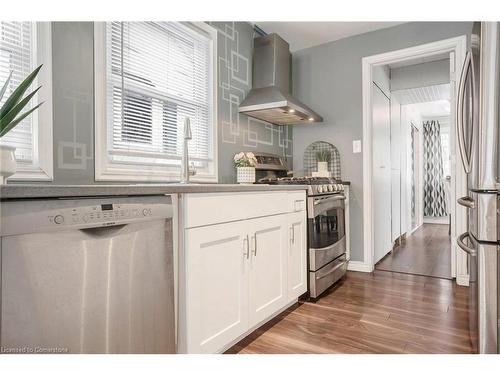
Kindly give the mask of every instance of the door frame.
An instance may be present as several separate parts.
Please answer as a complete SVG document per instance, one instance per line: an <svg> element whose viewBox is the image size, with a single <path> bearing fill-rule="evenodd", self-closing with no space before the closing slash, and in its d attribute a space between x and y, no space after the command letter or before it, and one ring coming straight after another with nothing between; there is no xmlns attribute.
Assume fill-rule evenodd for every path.
<svg viewBox="0 0 500 375"><path fill-rule="evenodd" d="M374 270L374 237L373 228L374 224L372 171L372 102L371 85L373 78L373 67L390 64L447 53L454 52L454 58L450 58L450 73L451 97L455 98L456 87L467 50L467 35L460 36L407 48L365 57L362 60L362 89L363 123L363 187L364 259L364 268L370 272ZM457 285L468 285L467 262L466 256L462 251L458 252L456 242L457 234L466 231L466 212L455 203L451 208L452 221L451 228L451 268L452 277L456 277ZM453 171L451 185L451 202L456 202L456 197L466 195L466 176L459 159L455 129L454 125L451 129L451 142L450 146L451 160L451 167ZM455 100L452 100L451 117L451 122L455 124Z"/></svg>

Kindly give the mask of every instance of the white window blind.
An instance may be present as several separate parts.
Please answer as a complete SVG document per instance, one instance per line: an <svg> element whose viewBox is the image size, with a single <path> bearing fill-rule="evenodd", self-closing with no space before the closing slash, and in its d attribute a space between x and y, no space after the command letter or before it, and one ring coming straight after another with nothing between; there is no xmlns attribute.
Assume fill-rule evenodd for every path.
<svg viewBox="0 0 500 375"><path fill-rule="evenodd" d="M2 86L12 71L12 77L8 87L0 104L3 105L7 98L22 81L31 73L34 68L34 38L35 26L33 22L9 22L1 21L0 26L0 86ZM18 168L27 167L33 165L35 156L34 154L35 142L34 135L36 116L29 116L2 138L1 143L16 147L15 153L18 164ZM25 107L25 111L31 108L33 100Z"/></svg>
<svg viewBox="0 0 500 375"><path fill-rule="evenodd" d="M177 22L108 22L106 26L106 77L107 149L108 157L113 163L133 165L162 165L174 167L178 174L182 152L184 119L190 117L193 137L189 145L190 159L200 171L208 168L214 162L213 137L213 109L211 73L212 66L211 45L212 41L209 35Z"/></svg>

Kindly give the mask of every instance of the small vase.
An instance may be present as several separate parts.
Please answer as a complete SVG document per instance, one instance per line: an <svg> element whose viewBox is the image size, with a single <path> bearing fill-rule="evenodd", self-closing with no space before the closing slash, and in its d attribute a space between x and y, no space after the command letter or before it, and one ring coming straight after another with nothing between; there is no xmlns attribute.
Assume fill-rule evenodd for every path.
<svg viewBox="0 0 500 375"><path fill-rule="evenodd" d="M255 181L255 168L253 167L237 167L237 182L240 184L253 184Z"/></svg>
<svg viewBox="0 0 500 375"><path fill-rule="evenodd" d="M317 168L318 172L327 172L328 170L328 162L317 162Z"/></svg>
<svg viewBox="0 0 500 375"><path fill-rule="evenodd" d="M14 174L17 169L17 165L15 157L15 147L4 145L0 145L0 184L5 184L8 177Z"/></svg>

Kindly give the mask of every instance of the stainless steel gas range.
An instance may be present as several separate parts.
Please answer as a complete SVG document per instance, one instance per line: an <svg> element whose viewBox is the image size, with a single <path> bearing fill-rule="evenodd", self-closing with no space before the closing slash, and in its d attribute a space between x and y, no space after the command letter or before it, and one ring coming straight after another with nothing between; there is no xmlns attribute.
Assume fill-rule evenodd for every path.
<svg viewBox="0 0 500 375"><path fill-rule="evenodd" d="M341 181L329 178L309 177L293 177L287 176L287 169L283 159L277 155L264 154L263 159L267 162L257 164L257 172L266 175L259 179L258 183L278 185L298 184L308 186L307 210L308 224L308 291L311 298L315 299L345 275L347 270L345 216L345 201L344 186ZM270 165L274 167L270 170L265 169ZM258 162L260 154L256 154Z"/></svg>

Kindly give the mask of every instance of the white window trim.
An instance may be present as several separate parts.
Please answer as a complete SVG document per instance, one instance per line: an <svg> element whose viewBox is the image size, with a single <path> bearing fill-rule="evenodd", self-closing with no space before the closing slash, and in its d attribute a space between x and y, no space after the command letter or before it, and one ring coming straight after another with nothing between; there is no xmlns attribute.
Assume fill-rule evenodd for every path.
<svg viewBox="0 0 500 375"><path fill-rule="evenodd" d="M94 84L95 116L95 181L139 181L162 182L180 182L181 169L168 169L164 166L132 165L113 163L108 159L108 150L107 107L106 102L107 98L106 61L107 54L106 47L106 22L94 22ZM210 78L209 78L211 97L212 140L211 145L213 152L213 168L210 174L198 173L189 179L194 182L218 183L218 158L217 87L217 30L204 22L191 22L190 25L197 27L210 35L212 42L211 55Z"/></svg>
<svg viewBox="0 0 500 375"><path fill-rule="evenodd" d="M17 170L15 174L9 177L8 181L53 181L53 119L52 96L52 55L51 26L51 22L36 22L36 29L35 33L36 41L33 53L35 67L42 63L43 67L40 71L34 83L34 87L41 85L42 87L33 99L33 103L39 103L43 101L45 103L32 115L33 123L33 136L34 142L33 147L34 163L33 167L28 167Z"/></svg>

